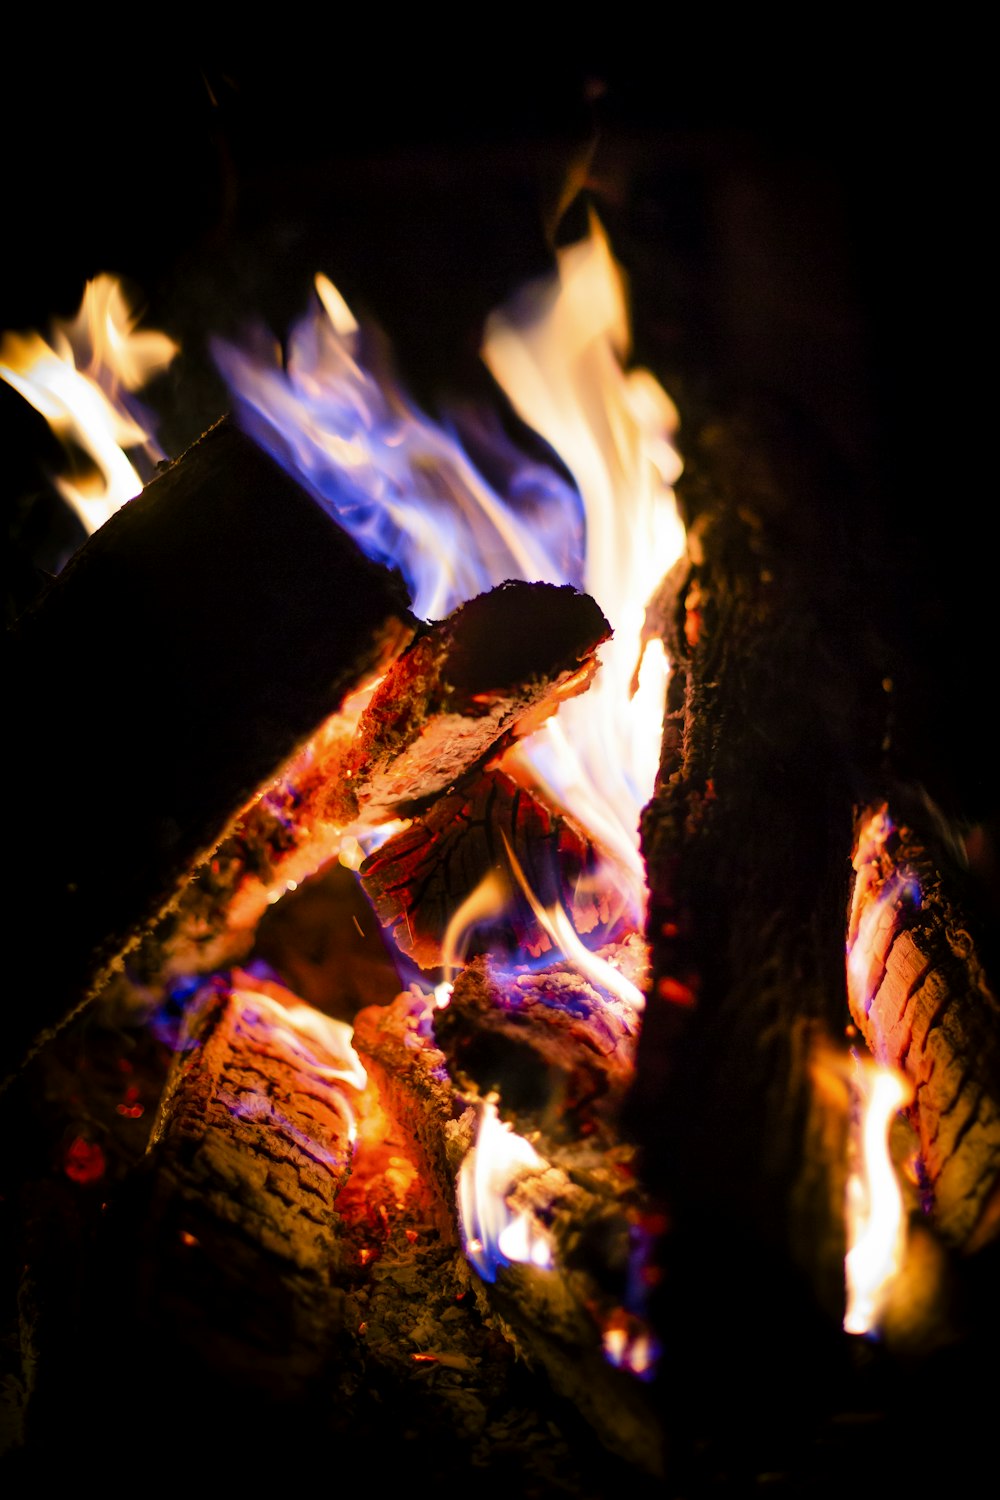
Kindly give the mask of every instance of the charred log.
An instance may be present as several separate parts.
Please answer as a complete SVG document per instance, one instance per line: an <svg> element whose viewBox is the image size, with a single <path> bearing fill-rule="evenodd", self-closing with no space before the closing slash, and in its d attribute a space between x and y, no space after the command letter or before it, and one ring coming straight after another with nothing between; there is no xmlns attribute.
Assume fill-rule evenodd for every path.
<svg viewBox="0 0 1000 1500"><path fill-rule="evenodd" d="M12 630L9 711L14 728L18 791L10 806L9 838L19 860L10 918L23 936L11 956L11 991L19 997L5 1024L3 1076L91 993L145 928L176 900L189 873L217 847L232 821L307 736L361 683L378 674L412 637L414 625L401 579L364 557L357 546L275 462L225 418L168 467L91 538ZM44 988L30 981L36 946L24 936L36 912L60 941L45 944L50 960Z"/></svg>
<svg viewBox="0 0 1000 1500"><path fill-rule="evenodd" d="M967 903L955 900L968 883L953 865L951 879L926 840L884 806L863 824L854 864L856 873L848 935L848 994L853 1018L876 1060L903 1071L914 1089L907 1111L916 1131L919 1181L926 1211L947 1245L974 1254L1000 1236L1000 1001L987 978Z"/></svg>
<svg viewBox="0 0 1000 1500"><path fill-rule="evenodd" d="M361 884L398 948L426 971L443 964L443 944L451 917L492 872L501 872L509 893L499 917L477 921L462 948L466 956L485 951L514 958L519 950L538 957L552 949L552 943L510 872L511 848L542 908L559 904L570 913L576 932L608 942L621 927L622 913L608 885L595 880L601 856L584 830L572 817L547 805L540 797L502 771L480 771L437 799L426 814L386 841L359 868Z"/></svg>
<svg viewBox="0 0 1000 1500"><path fill-rule="evenodd" d="M260 918L285 891L317 873L349 844L397 813L418 805L555 710L564 698L584 690L597 668L596 647L608 633L607 623L589 596L551 585L510 582L459 608L447 621L424 629L416 643L395 662L373 694L359 693L328 718L232 821L224 839L195 870L175 904L139 940L129 962L129 980L157 995L174 979L246 961ZM531 826L566 854L577 839L581 871L590 858L584 838L569 821L530 803L527 791L516 799L511 815L533 820ZM589 928L609 907L580 894L580 918ZM523 852L526 831L509 824ZM428 923L439 923L442 913L428 910ZM470 857L481 864L484 850L481 844ZM472 845L463 843L463 859L468 862Z"/></svg>
<svg viewBox="0 0 1000 1500"><path fill-rule="evenodd" d="M593 1136L609 1145L620 1140L620 1109L632 1080L641 1015L631 1004L592 984L569 963L559 962L539 971L504 969L492 956L482 955L463 967L447 1005L434 1013L434 1037L447 1058L451 1076L484 1096L496 1091L501 1102L501 1114L517 1122L521 1132L539 1130L546 1140L562 1143ZM645 985L647 958L642 942L635 937L600 952L640 989Z"/></svg>
<svg viewBox="0 0 1000 1500"><path fill-rule="evenodd" d="M511 580L461 605L448 619L428 629L393 666L380 683L362 717L341 786L330 790L337 815L345 826L359 820L371 825L419 810L487 756L536 728L563 700L585 690L599 666L596 650L612 631L594 600L569 586Z"/></svg>
<svg viewBox="0 0 1000 1500"><path fill-rule="evenodd" d="M544 1372L564 1399L572 1402L609 1452L620 1456L640 1481L664 1479L665 1428L644 1384L656 1354L645 1318L644 1271L656 1210L638 1179L634 1146L620 1139L611 1146L583 1135L560 1141L557 1132L533 1134L539 1166L512 1175L507 1203L540 1226L551 1248L552 1269L517 1263L503 1256L471 1281L486 1324L498 1329L530 1367ZM385 1008L370 1007L357 1015L354 1034L356 1048L403 1132L414 1136L445 1208L457 1218L460 1170L473 1167L482 1115L494 1102L453 1084L445 1052L437 1045L434 998L412 991Z"/></svg>

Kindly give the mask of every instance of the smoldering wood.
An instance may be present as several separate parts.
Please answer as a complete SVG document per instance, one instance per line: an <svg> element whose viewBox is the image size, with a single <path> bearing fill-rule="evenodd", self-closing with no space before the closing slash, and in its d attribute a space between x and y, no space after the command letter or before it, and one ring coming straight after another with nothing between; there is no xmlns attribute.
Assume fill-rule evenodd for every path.
<svg viewBox="0 0 1000 1500"><path fill-rule="evenodd" d="M585 690L599 666L597 647L611 636L611 627L593 599L569 586L510 580L462 604L445 620L427 629L392 666L364 710L341 784L331 788L332 815L346 826L359 821L370 826L418 811L489 754L495 754L512 739L530 733L566 699Z"/></svg>
<svg viewBox="0 0 1000 1500"><path fill-rule="evenodd" d="M967 895L968 882L961 867L942 842L919 836L902 815L906 804L900 799L898 817L891 803L874 813L884 824L884 836L864 841L856 857L848 940L851 982L848 987L852 1016L876 1060L900 1070L912 1083L913 1097L906 1110L916 1130L921 1192L933 1224L948 1245L973 1255L1000 1237L1000 1002L985 969Z"/></svg>
<svg viewBox="0 0 1000 1500"><path fill-rule="evenodd" d="M546 1228L557 1270L508 1262L499 1266L493 1282L474 1276L472 1284L485 1321L500 1329L529 1366L543 1370L563 1398L573 1403L608 1451L622 1457L638 1480L663 1481L667 1427L639 1376L608 1361L604 1333L612 1326L647 1332L642 1315L631 1316L641 1267L636 1248L656 1207L640 1183L634 1144L621 1137L612 1144L583 1134L562 1139L558 1129L530 1133L543 1165L513 1174L508 1202ZM461 1237L457 1208L459 1170L474 1151L484 1095L455 1081L435 1034L439 1014L433 996L413 989L386 1007L370 1007L357 1014L354 1031L355 1045L393 1116L419 1146L425 1169Z"/></svg>
<svg viewBox="0 0 1000 1500"><path fill-rule="evenodd" d="M0 1450L7 1479L35 1480L141 1464L161 1448L165 1428L195 1450L199 1473L221 1482L252 1460L254 1475L284 1479L302 1460L303 1442L317 1451L377 1455L378 1473L388 1480L455 1487L482 1469L520 1493L629 1493L652 1500L660 1491L633 1459L610 1451L574 1403L555 1389L539 1359L530 1364L496 1316L481 1309L474 1275L456 1237L453 1183L445 1200L371 1078L360 1096L349 1176L343 1177L340 1124L311 1025L302 1031L294 997L252 975L233 974L227 988L218 976L185 1024L206 1042L200 1058L152 1045L151 1030L96 1003L66 1026L15 1081L15 1093L37 1069L20 1114L39 1160L16 1185L5 1171L5 1194L30 1197L35 1209L0 1256L4 1288L10 1292L8 1260L19 1264L16 1328L0 1343ZM63 1112L78 1118L82 1111L104 1140L105 1173L91 1185L51 1173L54 1145L65 1151ZM325 1360L315 1332L303 1342L300 1323L328 1276L333 1296L318 1309L333 1337ZM153 1108L144 1116L117 1112L127 1076ZM200 1245L192 1242L191 1214L209 1227ZM463 1145L460 1133L446 1149L457 1164ZM107 1088L93 1095L97 1057ZM205 1249L215 1250L210 1275L204 1266ZM571 1185L561 1182L567 1216ZM189 1424L205 1419L196 1441ZM123 1048L133 1070L122 1074ZM329 1189L317 1176L329 1167Z"/></svg>
<svg viewBox="0 0 1000 1500"><path fill-rule="evenodd" d="M464 965L455 982L448 1004L433 1014L434 1036L447 1059L450 1075L483 1096L497 1092L502 1116L518 1123L521 1134L539 1130L545 1139L565 1143L590 1136L608 1146L621 1139L621 1108L632 1081L641 1016L630 1004L589 982L572 964L561 960L534 971L524 966L507 967L492 954L482 954ZM636 936L596 950L642 991L648 979L648 956L641 940Z"/></svg>
<svg viewBox="0 0 1000 1500"><path fill-rule="evenodd" d="M130 956L130 981L160 995L172 980L242 962L252 948L256 927L271 902L336 858L346 839L368 833L392 816L420 806L511 739L556 710L563 698L584 690L598 667L596 649L610 628L591 598L568 587L511 581L476 598L436 625L420 624L415 642L393 662L366 704L361 695L328 717L233 820L221 842L193 869L181 893L159 920L143 933ZM576 838L581 873L592 859L584 836L569 819L548 812L525 791L511 811L533 819L531 831L556 842L556 852L567 859ZM580 893L576 905L585 929L608 914L609 903ZM482 864L484 849L463 843L463 860ZM519 850L527 857L525 832L507 818ZM440 909L427 918L438 925L446 918ZM540 852L531 863L541 868Z"/></svg>
<svg viewBox="0 0 1000 1500"><path fill-rule="evenodd" d="M18 793L10 802L8 832L19 864L8 916L22 936L11 955L8 980L18 1000L6 1018L2 1077L18 1066L33 1046L85 1000L142 932L176 899L188 874L218 845L230 824L294 750L359 684L379 673L412 637L415 624L400 576L368 560L346 533L267 454L224 417L100 528L13 627L9 643L8 701ZM38 941L50 957L45 986L32 983ZM43 932L59 932L58 943L45 943Z"/></svg>
<svg viewBox="0 0 1000 1500"><path fill-rule="evenodd" d="M659 778L640 825L650 893L647 932L653 957L651 986L624 1120L640 1144L641 1172L671 1228L663 1237L653 1320L675 1351L662 1370L660 1398L675 1431L718 1455L718 1463L768 1463L789 1420L805 1432L851 1388L843 1335L846 1171L851 1133L845 1101L824 1087L816 1061L826 1047L846 1057L850 1046L845 946L856 816L876 788L893 781L891 655L876 608L889 544L872 532L865 556L856 546L865 501L812 435L787 414L753 410L690 420L678 492L688 529L687 555L671 570L648 614L648 629L663 636L672 663ZM950 1266L931 1327L910 1329L916 1382L932 1385L947 1419L969 1437L977 1429L976 1348L986 1348L970 1304L958 1316ZM967 1283L989 1327L997 1326L986 1266ZM909 1390L897 1363L885 1389ZM696 1402L691 1392L710 1383L713 1403Z"/></svg>
<svg viewBox="0 0 1000 1500"><path fill-rule="evenodd" d="M438 969L444 961L443 943L451 918L492 872L501 878L506 892L501 911L482 916L463 937L462 952L465 959L486 951L515 958L519 951L538 957L552 951L552 942L511 872L509 852L511 848L540 905L546 910L559 903L571 916L575 929L591 942L610 941L625 923L624 898L616 895L607 880L598 880L601 854L583 828L569 814L548 804L535 792L501 770L485 770L464 778L450 791L439 797L426 813L380 845L362 864L358 875L379 919L399 949L424 970Z"/></svg>

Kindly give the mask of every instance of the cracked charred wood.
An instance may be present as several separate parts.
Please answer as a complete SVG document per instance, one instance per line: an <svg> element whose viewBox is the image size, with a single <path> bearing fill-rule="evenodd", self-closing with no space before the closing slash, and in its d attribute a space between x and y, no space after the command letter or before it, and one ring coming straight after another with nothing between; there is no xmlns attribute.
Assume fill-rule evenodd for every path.
<svg viewBox="0 0 1000 1500"><path fill-rule="evenodd" d="M389 669L363 713L341 783L331 789L331 815L345 825L377 825L390 818L417 813L484 759L535 728L557 710L560 702L585 690L598 668L597 647L611 636L611 628L593 598L568 586L510 580L464 603L445 620L429 627Z"/></svg>
<svg viewBox="0 0 1000 1500"><path fill-rule="evenodd" d="M9 830L19 869L8 917L23 935L10 960L9 982L18 999L5 1024L2 1078L89 997L145 929L176 900L190 872L216 848L235 818L306 738L363 682L372 679L411 641L415 625L400 577L366 558L340 526L261 449L224 417L93 535L10 631L8 687L18 794L11 802ZM32 982L35 946L23 934L40 919L60 940L49 944L46 985Z"/></svg>
<svg viewBox="0 0 1000 1500"><path fill-rule="evenodd" d="M619 933L623 922L623 901L599 875L601 856L584 829L569 815L548 805L534 792L501 770L486 770L466 778L435 801L425 815L385 841L360 866L359 877L379 919L399 949L425 971L440 967L444 960L443 945L451 917L493 871L507 890L500 913L484 915L469 932L462 949L467 957L485 951L514 959L519 951L538 957L552 950L552 942L511 874L508 848L512 850L539 904L546 910L559 903L570 914L576 931L606 943Z"/></svg>
<svg viewBox="0 0 1000 1500"><path fill-rule="evenodd" d="M584 1136L562 1141L535 1133L536 1165L511 1168L504 1196L511 1212L532 1222L548 1247L550 1265L522 1264L500 1254L471 1281L485 1323L498 1329L530 1368L544 1372L560 1396L575 1406L607 1451L624 1459L638 1476L664 1477L664 1428L643 1382L654 1353L644 1316L645 1260L655 1208L638 1179L634 1146L622 1138L612 1144ZM413 988L386 1007L367 1007L355 1017L354 1044L386 1107L404 1137L415 1141L457 1242L465 1242L458 1207L463 1172L473 1177L482 1122L494 1102L452 1080L446 1055L435 1038L437 1015L434 998ZM505 1113L502 1098L494 1104L500 1117ZM482 1257L482 1247L466 1249Z"/></svg>
<svg viewBox="0 0 1000 1500"><path fill-rule="evenodd" d="M854 861L855 877L848 934L848 992L852 1016L875 1059L904 1073L912 1085L912 1100L905 1106L917 1137L919 1182L925 1210L947 1244L972 1255L1000 1237L1000 1002L987 977L968 904L956 898L968 887L960 866L947 861L886 803L864 822Z"/></svg>
<svg viewBox="0 0 1000 1500"><path fill-rule="evenodd" d="M350 1028L307 1007L287 992L234 971L227 982L214 979L188 1008L145 1156L115 1205L116 1226L108 1236L118 1268L118 1310L164 1366L178 1371L188 1365L272 1400L292 1401L303 1396L327 1362L343 1320L344 1292L337 1279L346 1258L335 1200L351 1174L356 1109L366 1079L350 1049Z"/></svg>
<svg viewBox="0 0 1000 1500"><path fill-rule="evenodd" d="M851 1126L845 1095L825 1089L817 1060L823 1049L850 1056L845 938L857 815L877 787L893 783L896 759L918 760L913 743L888 747L896 650L885 622L887 539L878 537L851 479L828 461L826 448L787 414L753 412L691 423L678 495L688 526L688 553L666 579L649 617L673 660L659 777L641 827L650 891L647 929L653 976L625 1118L639 1143L643 1175L671 1225L662 1242L653 1323L673 1344L677 1360L664 1363L660 1399L688 1440L726 1456L787 1452L787 1422L806 1430L851 1387L844 1317L845 1193ZM953 1319L953 1289L944 1285L941 1324L929 1327L920 1379L933 1384L950 1421L968 1435L976 1424L974 1357L959 1376L969 1313ZM710 1383L714 1404L692 1402L692 1393ZM856 543L863 525L870 544L861 558Z"/></svg>
<svg viewBox="0 0 1000 1500"><path fill-rule="evenodd" d="M607 1144L619 1138L620 1109L632 1079L641 1015L633 1005L590 982L571 963L559 962L534 972L524 967L507 969L491 955L480 955L462 968L447 1004L435 1012L433 1020L435 1040L446 1056L452 1077L484 1096L496 1091L508 1116L518 1121L520 1130L539 1130L546 1139L564 1143L595 1134ZM641 991L648 977L648 955L640 938L635 935L598 952Z"/></svg>

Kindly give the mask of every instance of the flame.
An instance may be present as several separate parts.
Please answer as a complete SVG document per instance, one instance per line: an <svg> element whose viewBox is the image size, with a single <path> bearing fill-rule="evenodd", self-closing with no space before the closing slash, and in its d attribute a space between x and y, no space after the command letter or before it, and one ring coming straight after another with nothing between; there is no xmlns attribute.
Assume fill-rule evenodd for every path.
<svg viewBox="0 0 1000 1500"><path fill-rule="evenodd" d="M117 279L103 274L87 283L77 317L69 323L54 322L49 343L37 333L6 333L0 343L0 376L38 410L67 449L83 450L96 471L88 479L55 478L56 487L78 515L88 533L96 531L119 507L142 490L144 480L129 458L127 450L141 449L146 459L147 479L162 455L152 442L148 416L124 394L135 391L169 366L179 347L162 332L137 329L138 319Z"/></svg>
<svg viewBox="0 0 1000 1500"><path fill-rule="evenodd" d="M641 990L609 962L587 948L582 942L564 908L558 904L549 909L543 908L534 893L507 837L503 832L502 837L513 872L538 921L549 935L553 943L578 970L593 984L617 997L636 1011L643 1011L646 999Z"/></svg>
<svg viewBox="0 0 1000 1500"><path fill-rule="evenodd" d="M509 899L509 887L499 871L489 872L452 915L442 939L442 966L445 978L434 988L438 1007L444 1007L450 999L452 991L452 977L458 962L458 953L464 938L479 922L502 912Z"/></svg>
<svg viewBox="0 0 1000 1500"><path fill-rule="evenodd" d="M684 546L684 533L671 488L682 468L673 440L679 423L676 408L648 370L625 370L630 340L624 281L598 220L592 216L589 238L561 252L556 281L537 283L487 322L483 358L523 419L546 439L572 472L584 504L586 527L584 587L598 601L613 626L614 638L602 651L602 669L587 694L562 706L558 719L548 721L535 760L579 817L632 875L637 910L645 909L645 878L638 851L637 819L653 788L659 753L668 665L660 645L644 650L645 607Z"/></svg>
<svg viewBox="0 0 1000 1500"><path fill-rule="evenodd" d="M657 642L643 649L644 608L683 547L684 535L671 487L682 468L674 444L677 410L649 372L625 369L629 340L623 277L595 218L587 240L560 253L555 276L532 287L488 322L482 357L521 415L561 457L576 481L568 486L551 467L529 461L479 413L439 424L420 412L378 363L369 338L328 278L316 277L318 308L293 329L284 359L275 340L263 334L247 349L217 340L214 353L242 424L311 490L371 556L403 571L418 616L435 620L482 591L515 577L573 585L592 593L614 628L594 684L522 745L538 780L589 829L622 871L638 926L647 901L637 822L657 774L668 663ZM482 477L479 454L508 478L503 497Z"/></svg>
<svg viewBox="0 0 1000 1500"><path fill-rule="evenodd" d="M332 1082L345 1083L360 1091L366 1087L367 1073L353 1046L353 1029L349 1024L328 1016L302 1001L285 1004L256 989L246 991L234 990L233 995L249 1008L255 1009L267 1017L275 1033L290 1050L291 1055L301 1057L320 1076ZM334 1064L324 1063L304 1045L306 1039L315 1043L325 1055L336 1060Z"/></svg>
<svg viewBox="0 0 1000 1500"><path fill-rule="evenodd" d="M508 1124L499 1120L494 1095L484 1100L475 1145L462 1162L458 1180L458 1198L466 1255L484 1279L493 1282L500 1266L514 1262L531 1264L543 1269L552 1266L551 1243L541 1228L526 1211L514 1215L506 1203L515 1181L526 1171L543 1171L547 1165L527 1140L513 1132Z"/></svg>
<svg viewBox="0 0 1000 1500"><path fill-rule="evenodd" d="M867 1060L858 1064L852 1086L860 1106L855 1139L856 1163L848 1178L846 1206L848 1246L845 1262L847 1305L843 1323L846 1333L871 1334L877 1330L893 1282L903 1263L906 1223L902 1195L887 1142L893 1117L913 1097L909 1081L897 1072Z"/></svg>

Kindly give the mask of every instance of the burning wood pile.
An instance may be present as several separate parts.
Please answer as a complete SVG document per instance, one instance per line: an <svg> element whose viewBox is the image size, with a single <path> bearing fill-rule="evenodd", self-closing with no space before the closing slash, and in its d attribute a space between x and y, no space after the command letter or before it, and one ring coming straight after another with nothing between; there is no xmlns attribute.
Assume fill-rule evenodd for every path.
<svg viewBox="0 0 1000 1500"><path fill-rule="evenodd" d="M329 285L319 287L325 315L282 377L227 351L235 408L105 522L14 628L13 661L20 762L13 845L22 855L15 935L37 915L51 941L14 943L3 1110L32 1140L10 1172L12 1318L5 1418L11 1461L43 1472L57 1433L78 1444L102 1424L130 1462L147 1448L149 1421L193 1422L213 1470L342 1441L432 1483L478 1476L534 1494L739 1492L770 1471L799 1486L846 1474L865 1442L888 1454L912 1393L928 1381L965 1442L977 1434L976 1359L995 1334L996 1298L987 1291L1000 1228L1000 1020L970 892L948 850L906 820L914 805L886 753L884 672L857 598L864 584L822 523L831 488L785 430L694 420L681 477L670 403L650 375L622 370L627 341L609 255L595 226L530 312L492 325L485 356L524 419L561 455L580 492L561 570L538 559L551 496L541 486L520 518L500 511L466 457L365 375L357 327ZM906 1086L885 1117L905 1196L874 1281L863 1283L856 1248L876 1211L859 1144L865 1055ZM429 585L391 551L407 497L422 484L458 524L451 578ZM466 565L485 534L492 572L470 586ZM606 577L628 554L639 564L609 604ZM559 424L574 393L591 421ZM336 386L304 359L332 360ZM392 525L375 536L376 498Z"/></svg>

